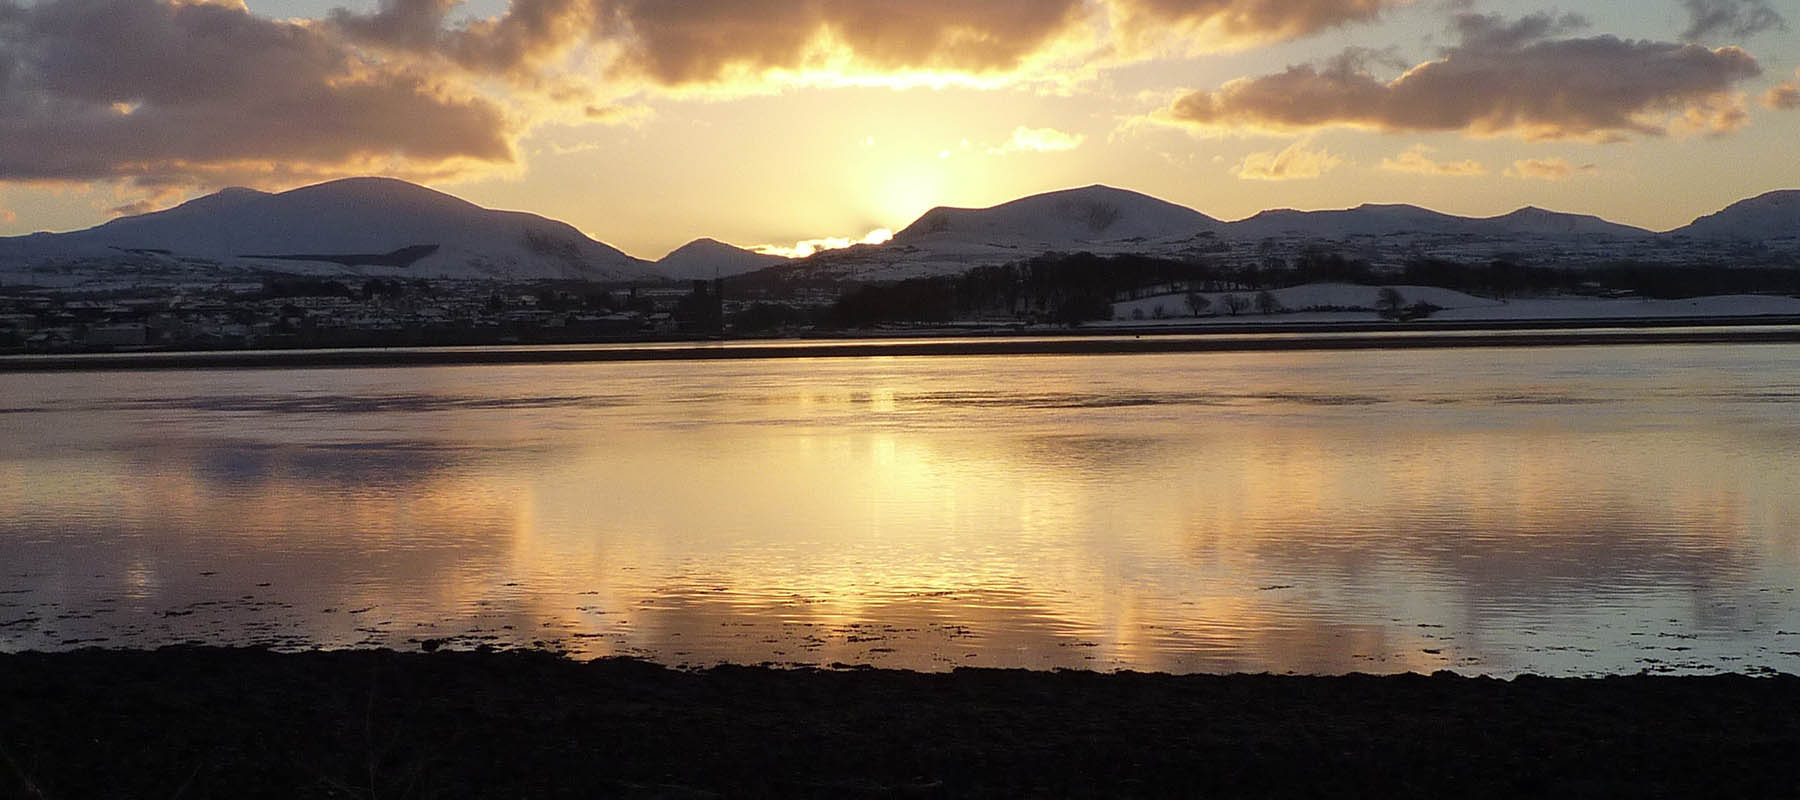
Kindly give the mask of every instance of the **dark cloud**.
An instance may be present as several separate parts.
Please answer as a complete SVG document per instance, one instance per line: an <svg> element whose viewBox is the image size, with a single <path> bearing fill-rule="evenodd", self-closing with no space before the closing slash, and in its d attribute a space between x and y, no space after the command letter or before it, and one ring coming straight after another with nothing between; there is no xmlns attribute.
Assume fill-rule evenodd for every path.
<svg viewBox="0 0 1800 800"><path fill-rule="evenodd" d="M878 0L697 0L675 3L664 0L515 0L504 16L459 26L445 25L451 4L442 0L385 0L375 14L333 13L331 25L357 42L443 58L477 72L529 77L533 68L586 46L602 46L611 53L610 70L616 76L640 76L665 86L711 83L774 69L800 69L835 45L860 68L875 71L924 69L980 73L1010 71L1085 20L1084 0L999 0L992 2L929 0L895 3Z"/></svg>
<svg viewBox="0 0 1800 800"><path fill-rule="evenodd" d="M302 173L395 160L426 167L461 160L504 162L513 158L506 116L496 104L477 98L448 96L441 85L418 73L370 62L311 28L256 17L241 8L218 5L175 5L154 0L46 0L31 6L0 0L0 180L78 180L137 177L148 183L199 182L217 173Z"/></svg>
<svg viewBox="0 0 1800 800"><path fill-rule="evenodd" d="M1456 21L1463 41L1445 50L1440 58L1414 67L1392 81L1381 81L1360 66L1361 58L1344 57L1322 66L1294 66L1281 73L1229 82L1216 91L1197 91L1180 98L1167 112L1172 119L1196 125L1290 131L1336 126L1362 127L1391 132L1457 131L1480 136L1510 135L1528 139L1620 140L1635 135L1664 135L1673 117L1681 128L1714 134L1732 130L1748 121L1735 86L1762 73L1757 61L1742 49L1627 40L1606 36L1587 38L1547 38L1581 21L1540 16L1509 24L1495 18L1464 15Z"/></svg>
<svg viewBox="0 0 1800 800"><path fill-rule="evenodd" d="M1681 35L1682 40L1691 42L1721 40L1740 41L1767 30L1775 29L1787 30L1785 19L1764 0L1681 0L1690 15L1690 25Z"/></svg>
<svg viewBox="0 0 1800 800"><path fill-rule="evenodd" d="M1158 26L1169 36L1256 42L1297 37L1372 18L1403 0L854 0L513 0L504 15L461 22L452 16L460 0L382 0L374 12L335 11L325 20L287 23L256 16L227 0L0 0L0 181L124 179L165 193L220 182L286 183L298 179L375 171L429 180L477 165L512 162L516 138L547 109L601 124L628 122L643 114L616 101L643 87L724 86L764 82L771 70L843 69L857 76L912 71L1005 77L1027 69L1068 41L1076 52L1107 53L1122 25Z"/></svg>
<svg viewBox="0 0 1800 800"><path fill-rule="evenodd" d="M528 80L537 78L535 68L594 37L596 15L600 13L599 0L512 0L506 15L450 26L449 13L461 0L381 0L378 11L364 15L339 8L329 14L330 28L355 43L444 59L476 73L505 75Z"/></svg>
<svg viewBox="0 0 1800 800"><path fill-rule="evenodd" d="M637 77L667 87L759 79L765 71L846 65L862 73L925 70L987 75L1014 71L1064 38L1085 37L1088 45L1098 48L1104 35L1101 17L1139 34L1201 31L1213 46L1291 39L1350 23L1371 21L1400 0L912 0L902 3L881 0L515 0L503 16L461 25L448 22L454 0L383 0L376 13L333 12L331 27L360 44L441 59L472 71L530 81L543 66L587 47L603 52L611 77Z"/></svg>
<svg viewBox="0 0 1800 800"><path fill-rule="evenodd" d="M1457 33L1464 48L1488 50L1508 50L1520 48L1532 42L1585 29L1591 24L1586 18L1576 14L1565 14L1559 17L1546 14L1534 14L1510 21L1501 16L1464 13L1453 17L1452 26Z"/></svg>
<svg viewBox="0 0 1800 800"><path fill-rule="evenodd" d="M624 64L665 84L704 82L727 76L735 69L756 70L805 67L808 55L827 42L839 44L860 64L876 70L931 69L979 73L1013 70L1082 20L1081 0L1003 0L984 4L957 0L916 0L906 3L872 2L868 0L710 0L706 2L675 4L653 0L618 0L611 4L602 24L625 45Z"/></svg>

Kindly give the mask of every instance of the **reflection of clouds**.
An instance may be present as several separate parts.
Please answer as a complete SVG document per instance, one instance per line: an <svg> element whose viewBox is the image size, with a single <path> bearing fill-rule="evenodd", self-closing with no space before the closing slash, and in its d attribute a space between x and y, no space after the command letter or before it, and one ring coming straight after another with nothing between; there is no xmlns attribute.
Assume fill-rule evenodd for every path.
<svg viewBox="0 0 1800 800"><path fill-rule="evenodd" d="M74 410L101 411L169 410L204 412L255 412L277 414L347 414L397 412L431 412L461 410L490 410L568 408L606 408L620 404L621 398L603 395L479 397L411 393L407 394L225 396L221 397L179 396L161 398L121 399L72 404Z"/></svg>
<svg viewBox="0 0 1800 800"><path fill-rule="evenodd" d="M492 447L442 444L403 440L350 443L278 444L250 441L159 442L130 461L130 470L149 476L167 468L171 460L187 465L184 471L203 484L268 485L281 492L299 494L325 487L419 486L436 480L439 475L515 452Z"/></svg>
<svg viewBox="0 0 1800 800"><path fill-rule="evenodd" d="M1261 404L1283 404L1337 406L1369 405L1396 401L1397 398L1351 394L1320 394L1285 392L1095 392L965 391L961 392L932 392L897 396L896 401L938 406L1028 410L1037 409L1123 408L1157 406L1223 406Z"/></svg>
<svg viewBox="0 0 1800 800"><path fill-rule="evenodd" d="M884 593L849 603L835 596L755 596L738 592L698 590L703 581L643 587L635 597L617 597L621 611L594 614L579 628L592 637L572 641L572 648L595 655L638 652L660 653L679 663L704 664L752 659L801 664L864 663L883 667L934 670L970 665L1036 669L1067 668L1226 672L1259 671L1275 666L1297 672L1402 671L1443 665L1379 627L1316 619L1288 622L1248 597L1209 610L1215 617L1182 624L1154 615L1127 625L1104 625L1075 616L1035 595L983 590Z"/></svg>
<svg viewBox="0 0 1800 800"><path fill-rule="evenodd" d="M112 387L89 376L55 376L9 393L0 406L46 410L0 415L0 435L25 445L0 461L0 561L25 565L32 601L91 611L99 596L123 597L141 642L226 636L251 623L334 644L449 637L456 643L554 641L584 654L647 653L677 661L857 661L926 668L958 664L1328 672L1538 664L1529 646L1600 648L1595 621L1705 632L1720 650L1752 651L1772 620L1797 627L1793 598L1752 594L1795 573L1794 423L1762 363L1712 365L1724 378L1686 385L1636 376L1613 349L1549 354L1551 378L1516 353L1491 354L1500 367L1455 380L1469 353L1260 354L1088 359L897 359L308 372L309 394L283 394L281 376L255 372L182 373L184 398L165 385ZM44 631L128 631L100 615L45 624ZM1604 652L1567 668L1634 669L1631 653Z"/></svg>
<svg viewBox="0 0 1800 800"><path fill-rule="evenodd" d="M76 616L36 627L76 636L123 636L117 643L157 644L196 638L228 642L301 640L345 644L365 639L363 628L459 615L508 574L509 533L514 516L511 488L467 469L467 453L454 448L313 447L175 440L126 459L99 453L84 463L58 462L59 468L91 474L70 493L56 492L54 476L40 477L13 513L0 518L0 562L19 566L34 600ZM111 616L79 617L83 610L104 609Z"/></svg>

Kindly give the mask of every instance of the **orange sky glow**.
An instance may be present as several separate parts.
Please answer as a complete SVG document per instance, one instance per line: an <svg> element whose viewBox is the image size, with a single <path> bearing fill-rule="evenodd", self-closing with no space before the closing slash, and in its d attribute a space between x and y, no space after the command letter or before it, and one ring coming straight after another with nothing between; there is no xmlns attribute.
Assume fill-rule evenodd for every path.
<svg viewBox="0 0 1800 800"><path fill-rule="evenodd" d="M1800 0L1659 0L1638 4L1409 0L917 0L746 0L676 3L648 0L180 0L0 0L0 235L82 228L240 184L274 191L347 175L382 174L416 181L487 206L542 213L646 259L702 236L787 255L885 238L936 205L985 206L1056 188L1101 183L1143 191L1229 221L1269 208L1339 208L1365 203L1410 203L1464 215L1497 215L1528 204L1664 230L1766 190L1800 187Z"/></svg>

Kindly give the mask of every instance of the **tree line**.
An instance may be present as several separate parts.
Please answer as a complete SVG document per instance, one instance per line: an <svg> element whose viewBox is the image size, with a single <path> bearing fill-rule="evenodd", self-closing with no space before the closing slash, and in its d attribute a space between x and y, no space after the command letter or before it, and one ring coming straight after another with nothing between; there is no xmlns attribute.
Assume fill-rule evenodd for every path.
<svg viewBox="0 0 1800 800"><path fill-rule="evenodd" d="M854 328L886 323L941 323L984 316L1001 316L1025 321L1071 324L1111 318L1111 302L1141 296L1144 291L1199 297L1198 293L1247 292L1241 307L1219 310L1234 314L1250 309L1258 296L1266 299L1255 308L1268 314L1266 291L1322 281L1376 286L1415 285L1442 287L1489 297L1509 297L1561 293L1617 292L1662 299L1741 293L1800 294L1800 269L1781 267L1730 267L1627 263L1577 267L1526 266L1503 258L1475 265L1438 259L1413 259L1399 269L1379 268L1336 252L1312 250L1291 260L1268 258L1259 263L1226 265L1199 260L1178 260L1139 255L1048 254L1005 265L976 267L963 274L867 285L848 291L825 313L812 318L813 323L832 328ZM776 316L766 308L757 314L767 320Z"/></svg>

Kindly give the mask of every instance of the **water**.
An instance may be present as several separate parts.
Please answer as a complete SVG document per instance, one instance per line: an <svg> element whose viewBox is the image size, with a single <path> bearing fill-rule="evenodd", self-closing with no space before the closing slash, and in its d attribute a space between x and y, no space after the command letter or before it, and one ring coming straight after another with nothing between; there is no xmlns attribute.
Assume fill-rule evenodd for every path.
<svg viewBox="0 0 1800 800"><path fill-rule="evenodd" d="M671 663L869 664L930 670L964 665L1204 671L1549 673L1800 671L1800 347L1783 344L1104 356L838 358L533 366L131 372L0 375L0 649L148 646L187 641L276 647L545 645L585 656L632 654Z"/></svg>

